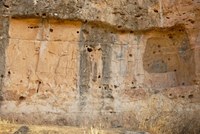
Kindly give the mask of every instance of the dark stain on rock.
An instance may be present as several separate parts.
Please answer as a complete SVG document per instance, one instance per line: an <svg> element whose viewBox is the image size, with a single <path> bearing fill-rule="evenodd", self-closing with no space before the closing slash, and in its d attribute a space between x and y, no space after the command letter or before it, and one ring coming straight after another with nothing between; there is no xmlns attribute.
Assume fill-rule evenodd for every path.
<svg viewBox="0 0 200 134"><path fill-rule="evenodd" d="M80 101L79 105L80 111L82 111L86 104L88 91L89 89L89 85L91 69L91 61L89 60L89 56L87 50L85 48L85 40L83 31L81 29L80 34L80 40L79 47L81 51L80 52L80 63L79 67L80 65L79 74L80 78L79 79L79 101ZM83 27L86 25L83 25L82 28L83 30Z"/></svg>
<svg viewBox="0 0 200 134"><path fill-rule="evenodd" d="M103 66L103 70L102 75L103 73L102 79L102 83L105 84L109 84L109 82L111 75L110 77L111 71L110 69L111 65L112 50L112 49L110 45L109 44L103 45L102 46L102 56Z"/></svg>
<svg viewBox="0 0 200 134"><path fill-rule="evenodd" d="M111 71L110 72L112 49L110 43L113 42L113 35L110 34L110 32L105 32L105 28L100 26L88 23L84 23L86 24L83 24L80 33L80 42L79 47L81 51L80 52L80 65L79 77L80 75L79 82L79 90L80 98L79 96L80 104L80 108L82 111L87 104L88 95L89 97L90 93L90 89L89 84L91 79L94 82L98 81L97 80L97 76L100 80L101 77L101 84L108 84L110 79L110 75ZM92 55L94 56L93 52L98 51L102 50L102 58L99 60L102 60L103 66L102 72L97 72L97 66L99 66L95 60L92 60ZM101 76L96 73L100 73L103 75ZM109 97L112 98L112 95ZM99 47L100 44L100 49Z"/></svg>
<svg viewBox="0 0 200 134"><path fill-rule="evenodd" d="M93 82L96 82L97 80L97 63L95 63L93 69L93 79L92 77ZM100 78L99 75L98 78Z"/></svg>
<svg viewBox="0 0 200 134"><path fill-rule="evenodd" d="M5 75L6 77L6 68L5 70L6 66L5 68L6 62L6 54L5 56L7 45L8 47L9 42L8 37L9 39L8 35L9 37L8 33L9 29L9 18L3 17L0 16L0 37L3 37L1 38L0 39L0 58L1 56L0 61L0 72L1 76L0 83L0 101L3 101L3 96L1 95L3 95L2 91L3 85L3 81ZM0 14L2 14L3 10L2 11L3 7L1 9L1 5L0 4Z"/></svg>
<svg viewBox="0 0 200 134"><path fill-rule="evenodd" d="M179 48L179 54L181 58L183 58L186 62L189 57L187 56L189 56L188 53L187 49L188 51L189 49L189 43L187 39L184 39L182 42L180 47Z"/></svg>
<svg viewBox="0 0 200 134"><path fill-rule="evenodd" d="M191 94L189 95L188 96L189 100L190 99L194 97L194 96L195 95Z"/></svg>
<svg viewBox="0 0 200 134"><path fill-rule="evenodd" d="M155 73L166 73L167 71L167 65L164 61L163 63L163 60L159 60L157 61L153 61L152 65L150 66L150 70L151 70Z"/></svg>

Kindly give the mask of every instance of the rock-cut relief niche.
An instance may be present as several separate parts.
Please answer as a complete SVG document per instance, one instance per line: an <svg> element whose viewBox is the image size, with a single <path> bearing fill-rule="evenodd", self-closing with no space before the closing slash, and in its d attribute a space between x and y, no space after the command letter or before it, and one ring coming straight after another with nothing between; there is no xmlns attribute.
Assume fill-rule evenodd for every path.
<svg viewBox="0 0 200 134"><path fill-rule="evenodd" d="M187 37L186 33L181 30L180 30L175 31L162 33L160 32L153 34L154 36L149 37L146 42L146 46L145 51L143 57L143 62L144 70L148 73L147 77L148 85L152 88L160 88L171 87L182 86L191 85L192 83L192 79L194 72L193 73L194 62L192 50L191 50L189 41Z"/></svg>

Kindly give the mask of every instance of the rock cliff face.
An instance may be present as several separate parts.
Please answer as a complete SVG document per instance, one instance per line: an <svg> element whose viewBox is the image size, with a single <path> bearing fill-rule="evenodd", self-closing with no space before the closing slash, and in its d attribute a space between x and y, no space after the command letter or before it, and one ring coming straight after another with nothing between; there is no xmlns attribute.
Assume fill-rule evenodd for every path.
<svg viewBox="0 0 200 134"><path fill-rule="evenodd" d="M0 86L1 91L0 98L1 102L0 105L1 117L15 120L21 122L28 122L40 124L51 123L62 125L101 125L107 127L119 127L131 129L145 130L150 132L159 134L164 133L168 134L200 133L200 17L200 0L194 0L81 0L2 0L0 4L0 70L1 79Z"/></svg>

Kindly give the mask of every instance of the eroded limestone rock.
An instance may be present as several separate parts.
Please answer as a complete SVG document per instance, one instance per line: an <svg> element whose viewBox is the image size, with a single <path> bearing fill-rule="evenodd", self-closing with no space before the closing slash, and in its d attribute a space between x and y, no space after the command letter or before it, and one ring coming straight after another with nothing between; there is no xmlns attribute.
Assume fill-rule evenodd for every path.
<svg viewBox="0 0 200 134"><path fill-rule="evenodd" d="M5 0L0 2L0 70L1 80L0 85L1 89L0 100L1 117L23 122L29 122L40 124L49 123L63 125L83 125L87 126L100 124L105 127L126 128L138 130L143 130L153 133L198 133L200 126L200 90L199 86L200 78L200 52L199 48L200 38L199 20L200 18L200 1L182 0L177 1L169 0L130 0L117 0L113 1L103 0L98 1L92 0L81 1L71 0L43 0L34 0L30 1L24 0Z"/></svg>

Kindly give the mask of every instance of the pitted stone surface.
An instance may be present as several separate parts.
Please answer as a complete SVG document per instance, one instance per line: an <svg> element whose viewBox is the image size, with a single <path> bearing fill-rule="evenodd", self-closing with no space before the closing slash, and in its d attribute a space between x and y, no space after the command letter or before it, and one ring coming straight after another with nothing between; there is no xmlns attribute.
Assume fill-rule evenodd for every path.
<svg viewBox="0 0 200 134"><path fill-rule="evenodd" d="M1 91L0 98L1 102L0 105L1 117L18 121L40 124L44 124L48 123L62 125L72 125L87 126L100 124L104 127L110 127L140 130L158 134L163 133L181 133L198 133L200 126L200 90L199 86L200 82L200 51L199 47L200 39L200 2L197 0L122 0L111 1L107 0L87 0L83 1L73 0L2 0L0 4L0 82Z"/></svg>

